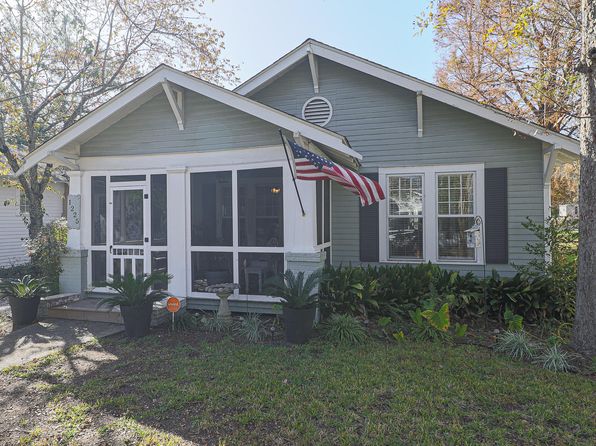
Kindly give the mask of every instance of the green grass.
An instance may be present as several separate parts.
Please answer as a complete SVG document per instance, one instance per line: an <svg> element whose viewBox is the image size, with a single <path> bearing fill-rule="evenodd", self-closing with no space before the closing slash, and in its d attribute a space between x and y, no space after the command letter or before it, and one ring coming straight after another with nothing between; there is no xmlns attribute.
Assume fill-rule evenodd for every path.
<svg viewBox="0 0 596 446"><path fill-rule="evenodd" d="M365 445L388 444L594 444L596 437L596 383L592 378L571 374L557 374L475 347L411 342L388 344L372 341L356 347L336 346L319 341L300 347L240 344L228 339L214 342L200 341L201 334L164 334L133 342L123 340L109 341L100 348L119 359L105 362L82 376L65 375L52 358L52 373L60 374L61 383L46 390L52 394L53 420L62 426L65 443L87 430L131 435L135 442L146 444L179 444L185 440L199 443L235 445L256 444L350 444ZM12 376L33 381L40 377L29 364L24 370L11 369ZM60 360L75 361L82 350ZM40 434L34 429L31 433L36 440Z"/></svg>

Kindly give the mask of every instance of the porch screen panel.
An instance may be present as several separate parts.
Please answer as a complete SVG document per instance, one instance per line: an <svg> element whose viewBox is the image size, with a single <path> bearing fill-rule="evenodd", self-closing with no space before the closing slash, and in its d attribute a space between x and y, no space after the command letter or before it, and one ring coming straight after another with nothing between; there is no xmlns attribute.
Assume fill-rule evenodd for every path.
<svg viewBox="0 0 596 446"><path fill-rule="evenodd" d="M284 253L239 253L239 274L240 294L266 295L267 281L274 276L278 276L283 273L284 265Z"/></svg>
<svg viewBox="0 0 596 446"><path fill-rule="evenodd" d="M97 287L104 286L107 278L106 267L107 266L106 261L107 263L106 251L95 251L95 250L91 252L92 278L92 285Z"/></svg>
<svg viewBox="0 0 596 446"><path fill-rule="evenodd" d="M151 271L155 272L168 273L168 255L167 251L152 251L151 254ZM162 290L167 289L167 283L155 283L154 289L158 290Z"/></svg>
<svg viewBox="0 0 596 446"><path fill-rule="evenodd" d="M243 170L238 172L237 180L238 186L238 208L239 246L272 247L282 247L284 243L283 222L283 173L282 168L266 168L262 169Z"/></svg>
<svg viewBox="0 0 596 446"><path fill-rule="evenodd" d="M160 174L156 175L151 175L150 179L151 183L151 192L150 196L151 200L151 242L152 246L167 246L167 178L165 174Z"/></svg>
<svg viewBox="0 0 596 446"><path fill-rule="evenodd" d="M93 176L91 179L91 225L92 245L106 245L106 223L107 219L106 210L106 176Z"/></svg>
<svg viewBox="0 0 596 446"><path fill-rule="evenodd" d="M191 257L192 279L192 291L203 291L199 281L205 281L207 285L213 285L221 283L230 283L234 282L233 277L233 253L229 252L192 252Z"/></svg>
<svg viewBox="0 0 596 446"><path fill-rule="evenodd" d="M191 246L232 246L233 240L232 233L233 229L232 194L232 171L219 172L191 173Z"/></svg>

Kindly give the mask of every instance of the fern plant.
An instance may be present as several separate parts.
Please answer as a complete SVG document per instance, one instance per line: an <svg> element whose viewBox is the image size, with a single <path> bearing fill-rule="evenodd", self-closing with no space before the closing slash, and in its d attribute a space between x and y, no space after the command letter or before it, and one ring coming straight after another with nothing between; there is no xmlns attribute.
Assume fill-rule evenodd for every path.
<svg viewBox="0 0 596 446"><path fill-rule="evenodd" d="M45 280L35 278L30 275L26 275L19 279L6 280L0 281L0 296L4 295L20 299L34 299L46 295L49 291L47 286Z"/></svg>
<svg viewBox="0 0 596 446"><path fill-rule="evenodd" d="M352 316L339 314L333 314L330 318L324 325L325 334L326 338L335 343L353 345L362 343L368 337L365 329L359 320Z"/></svg>
<svg viewBox="0 0 596 446"><path fill-rule="evenodd" d="M154 272L148 275L139 275L135 277L130 273L125 274L124 277L117 276L115 277L111 276L109 280L106 285L117 293L102 299L97 306L106 306L110 308L117 306L138 306L159 301L168 295L164 291L152 289L157 285L169 282L173 276L167 274L162 272Z"/></svg>
<svg viewBox="0 0 596 446"><path fill-rule="evenodd" d="M315 305L318 300L318 291L317 289L321 275L320 271L315 271L305 278L304 272L300 272L296 274L291 270L288 269L285 273L280 276L269 279L267 286L267 292L274 296L281 297L288 308L297 309L309 308Z"/></svg>

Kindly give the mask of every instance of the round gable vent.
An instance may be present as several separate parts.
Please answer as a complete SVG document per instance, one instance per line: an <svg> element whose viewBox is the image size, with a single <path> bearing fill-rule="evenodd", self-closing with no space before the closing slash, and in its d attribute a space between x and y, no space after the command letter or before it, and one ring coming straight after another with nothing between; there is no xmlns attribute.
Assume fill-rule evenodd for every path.
<svg viewBox="0 0 596 446"><path fill-rule="evenodd" d="M332 107L330 102L325 97L317 96L306 101L302 110L302 118L309 122L321 126L325 126L330 120L332 116Z"/></svg>

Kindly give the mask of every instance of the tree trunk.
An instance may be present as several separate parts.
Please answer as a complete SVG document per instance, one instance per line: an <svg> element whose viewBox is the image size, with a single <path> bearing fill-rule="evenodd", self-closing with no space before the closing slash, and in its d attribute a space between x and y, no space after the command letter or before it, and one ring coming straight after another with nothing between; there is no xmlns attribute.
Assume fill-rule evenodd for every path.
<svg viewBox="0 0 596 446"><path fill-rule="evenodd" d="M43 225L43 219L45 211L43 205L43 193L38 194L34 193L28 195L29 205L29 221L28 228L29 238L33 239L37 236L41 229Z"/></svg>
<svg viewBox="0 0 596 446"><path fill-rule="evenodd" d="M573 344L576 349L584 353L592 355L596 354L596 192L596 121L596 81L595 77L596 63L596 5L595 0L582 0L582 44L580 70L582 81L581 85L580 120L580 149L581 153L580 184L580 221L579 225L580 237L578 257L578 276L575 320L573 330Z"/></svg>

